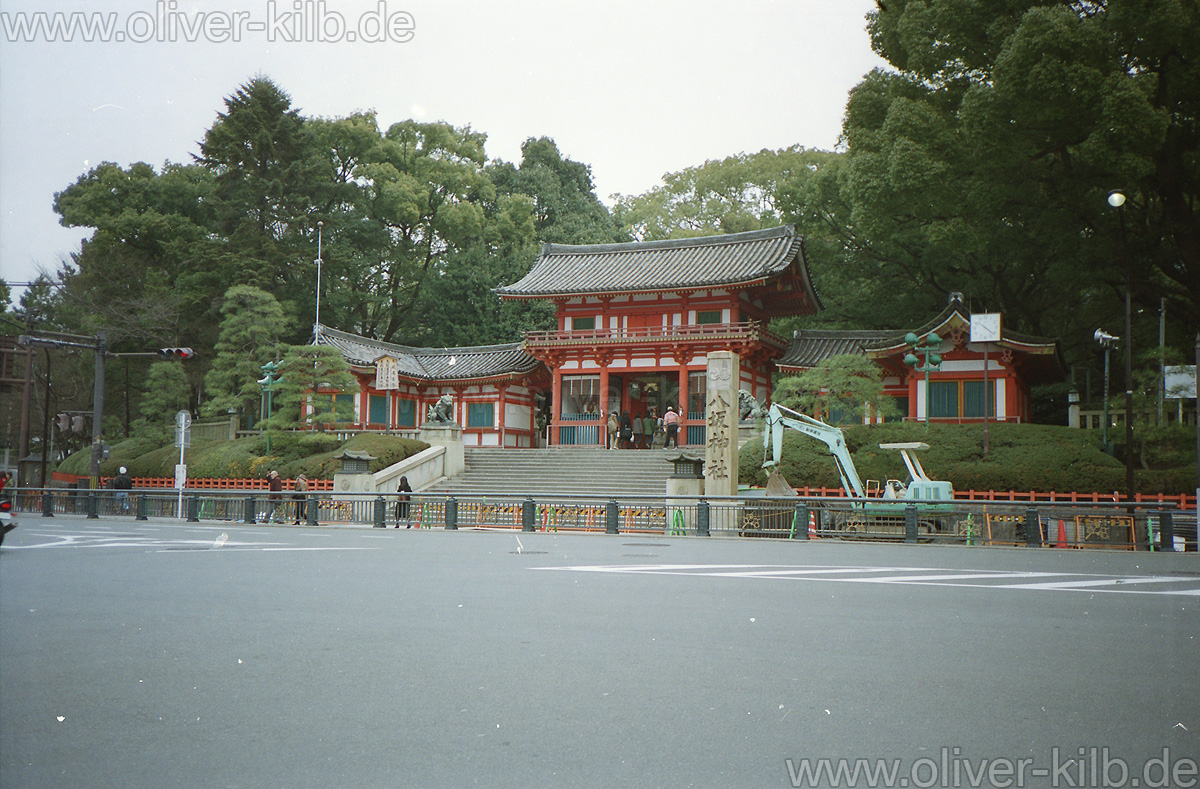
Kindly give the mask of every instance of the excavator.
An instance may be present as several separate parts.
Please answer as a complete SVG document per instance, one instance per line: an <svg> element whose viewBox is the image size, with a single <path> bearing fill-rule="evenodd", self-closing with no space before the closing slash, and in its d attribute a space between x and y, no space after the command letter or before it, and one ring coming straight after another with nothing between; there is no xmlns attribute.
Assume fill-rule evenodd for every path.
<svg viewBox="0 0 1200 789"><path fill-rule="evenodd" d="M772 469L766 491L793 490L779 471L784 429L791 429L825 443L837 467L843 486L852 500L850 511L827 512L823 528L831 528L845 538L866 535L904 536L904 511L909 506L915 507L918 514L918 533L926 537L950 531L954 497L951 482L930 479L915 453L930 448L922 442L880 443L880 449L899 451L909 475L908 483L889 478L882 486L871 480L864 486L849 452L841 429L776 403L769 406L764 433L764 452L770 451L771 459L764 462L763 468Z"/></svg>

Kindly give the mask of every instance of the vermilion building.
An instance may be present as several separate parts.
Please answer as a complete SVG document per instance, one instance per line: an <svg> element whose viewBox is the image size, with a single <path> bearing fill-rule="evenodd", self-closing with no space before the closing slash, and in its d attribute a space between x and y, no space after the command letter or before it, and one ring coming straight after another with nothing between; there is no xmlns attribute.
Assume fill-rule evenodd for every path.
<svg viewBox="0 0 1200 789"><path fill-rule="evenodd" d="M772 367L789 343L767 329L767 322L774 317L812 314L822 307L809 277L802 239L790 225L752 232L676 240L596 245L545 245L529 273L517 283L496 289L506 299L540 299L555 303L557 329L526 333L521 347L549 369L551 413L549 439L551 444L604 445L604 415L612 411L661 416L670 405L681 413L680 439L687 444L703 444L706 353L733 350L741 359L741 386L761 401L770 398Z"/></svg>
<svg viewBox="0 0 1200 789"><path fill-rule="evenodd" d="M813 367L825 359L842 354L862 353L885 370L885 395L895 398L899 418L940 422L983 422L986 412L991 421L1028 422L1031 417L1030 386L1062 380L1066 369L1057 340L1019 334L1003 329L997 342L971 342L971 313L955 293L944 311L921 328L877 331L829 331L809 330L798 332L776 364L781 372L798 373ZM930 371L926 390L926 376L905 363L904 358L911 348L905 338L909 331L922 337L934 332L941 340L940 348L943 361L938 370Z"/></svg>

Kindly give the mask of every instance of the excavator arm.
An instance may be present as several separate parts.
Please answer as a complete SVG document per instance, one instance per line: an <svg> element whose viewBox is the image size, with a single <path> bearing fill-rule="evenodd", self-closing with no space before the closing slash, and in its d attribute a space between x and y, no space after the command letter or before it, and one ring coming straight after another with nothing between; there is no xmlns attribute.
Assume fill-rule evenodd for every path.
<svg viewBox="0 0 1200 789"><path fill-rule="evenodd" d="M772 404L768 412L764 434L764 447L771 447L771 460L764 463L764 468L778 465L781 455L784 428L795 430L825 443L836 464L843 486L854 498L866 498L865 490L845 444L844 436L841 430L811 417L792 410L778 404Z"/></svg>

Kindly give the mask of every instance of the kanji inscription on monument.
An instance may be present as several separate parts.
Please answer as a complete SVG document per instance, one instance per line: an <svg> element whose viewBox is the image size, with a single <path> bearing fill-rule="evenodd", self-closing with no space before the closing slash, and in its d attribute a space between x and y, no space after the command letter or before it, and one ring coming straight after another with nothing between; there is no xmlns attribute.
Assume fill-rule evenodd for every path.
<svg viewBox="0 0 1200 789"><path fill-rule="evenodd" d="M737 494L738 465L737 451L738 387L740 376L740 361L738 355L728 351L720 351L707 354L706 397L706 433L705 494L712 496L733 496Z"/></svg>

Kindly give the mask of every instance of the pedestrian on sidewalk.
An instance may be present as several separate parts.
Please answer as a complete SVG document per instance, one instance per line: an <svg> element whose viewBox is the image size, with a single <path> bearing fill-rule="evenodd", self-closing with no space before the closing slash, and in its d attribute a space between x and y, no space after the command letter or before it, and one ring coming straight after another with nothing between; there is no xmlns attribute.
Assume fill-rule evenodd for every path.
<svg viewBox="0 0 1200 789"><path fill-rule="evenodd" d="M125 513L129 511L128 492L133 487L132 478L128 475L126 467L119 467L119 474L114 480L113 487L116 491L115 497L117 505L121 513Z"/></svg>
<svg viewBox="0 0 1200 789"><path fill-rule="evenodd" d="M268 474L268 487L270 492L268 498L270 504L269 508L271 512L270 518L271 522L284 522L283 512L281 512L282 502L282 493L283 485L281 477L276 470L272 469Z"/></svg>
<svg viewBox="0 0 1200 789"><path fill-rule="evenodd" d="M397 492L396 517L397 523L395 528L399 528L402 520L406 523L405 528L411 528L411 523L409 523L410 497L412 490L406 476L402 476L399 481Z"/></svg>
<svg viewBox="0 0 1200 789"><path fill-rule="evenodd" d="M307 521L307 498L308 482L306 476L302 473L297 475L293 488L293 493L292 497L296 503L296 519L294 523L297 525L303 520Z"/></svg>

